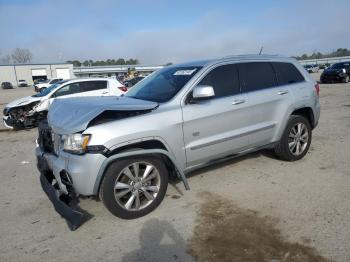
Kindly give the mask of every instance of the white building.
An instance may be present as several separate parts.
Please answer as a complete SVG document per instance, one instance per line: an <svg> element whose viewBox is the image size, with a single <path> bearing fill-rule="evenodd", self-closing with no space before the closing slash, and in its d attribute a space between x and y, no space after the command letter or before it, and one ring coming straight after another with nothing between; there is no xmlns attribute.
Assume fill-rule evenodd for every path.
<svg viewBox="0 0 350 262"><path fill-rule="evenodd" d="M164 67L165 66L158 65L154 66L140 65L110 65L108 66L98 66L78 67L74 67L73 72L76 77L115 77L119 78L128 75L131 71L136 73L139 75L147 75L155 71Z"/></svg>
<svg viewBox="0 0 350 262"><path fill-rule="evenodd" d="M0 83L5 82L9 82L13 85L16 86L19 80L25 80L29 85L33 85L33 81L37 79L42 79L59 78L66 79L73 78L73 64L63 63L50 63L46 64L16 64L0 65Z"/></svg>

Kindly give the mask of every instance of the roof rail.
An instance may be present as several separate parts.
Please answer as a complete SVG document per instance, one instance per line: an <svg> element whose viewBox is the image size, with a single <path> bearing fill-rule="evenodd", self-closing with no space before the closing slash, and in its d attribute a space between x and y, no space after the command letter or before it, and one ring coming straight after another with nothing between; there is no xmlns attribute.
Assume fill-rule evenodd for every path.
<svg viewBox="0 0 350 262"><path fill-rule="evenodd" d="M229 55L221 58L221 59L236 58L256 58L260 57L263 58L267 58L272 57L270 58L281 57L285 57L277 54L259 54L261 55L257 54L244 54L242 55Z"/></svg>

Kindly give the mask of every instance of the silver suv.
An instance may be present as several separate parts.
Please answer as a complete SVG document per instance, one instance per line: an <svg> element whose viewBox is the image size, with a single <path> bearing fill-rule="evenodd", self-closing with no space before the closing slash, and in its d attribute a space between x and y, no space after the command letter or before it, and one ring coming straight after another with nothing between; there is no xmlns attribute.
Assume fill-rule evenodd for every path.
<svg viewBox="0 0 350 262"><path fill-rule="evenodd" d="M137 84L122 97L92 97L55 100L50 109L47 122L40 123L36 151L42 186L57 210L69 223L72 229L77 228L84 220L84 213L72 205L77 196L99 196L109 211L120 218L130 219L145 215L155 209L162 201L166 192L169 175L176 175L184 184L185 188L190 189L185 175L192 170L220 161L265 148L273 148L280 159L288 161L298 160L305 156L311 143L312 129L316 127L320 115L319 94L319 87L300 64L293 59L278 56L258 55L235 56L183 64L166 67L152 74Z"/></svg>

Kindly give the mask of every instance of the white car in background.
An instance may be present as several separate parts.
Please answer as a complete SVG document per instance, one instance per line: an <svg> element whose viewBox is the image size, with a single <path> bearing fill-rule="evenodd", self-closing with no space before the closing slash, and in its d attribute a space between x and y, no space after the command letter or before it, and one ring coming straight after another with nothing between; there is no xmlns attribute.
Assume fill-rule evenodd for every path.
<svg viewBox="0 0 350 262"><path fill-rule="evenodd" d="M48 79L44 81L39 82L39 83L34 85L34 88L36 92L40 92L41 90L46 88L50 86L51 85L63 80L62 78L51 78L53 79Z"/></svg>
<svg viewBox="0 0 350 262"><path fill-rule="evenodd" d="M14 101L5 106L3 113L3 117L4 125L9 128L21 129L26 128L36 127L41 120L45 119L50 106L55 99L64 99L74 97L99 96L119 96L125 93L128 90L118 80L107 78L78 78L80 79L63 80L59 81L52 85L44 89L40 92L32 96L25 97Z"/></svg>

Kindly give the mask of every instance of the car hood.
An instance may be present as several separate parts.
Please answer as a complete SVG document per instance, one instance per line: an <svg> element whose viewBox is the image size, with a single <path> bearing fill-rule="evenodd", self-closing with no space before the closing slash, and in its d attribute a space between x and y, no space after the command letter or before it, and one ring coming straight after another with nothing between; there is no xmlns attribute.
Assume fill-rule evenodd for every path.
<svg viewBox="0 0 350 262"><path fill-rule="evenodd" d="M48 122L54 132L58 134L71 134L83 131L87 128L90 122L105 111L144 111L151 110L157 107L159 103L124 97L80 97L78 98L55 99L49 110L48 117Z"/></svg>
<svg viewBox="0 0 350 262"><path fill-rule="evenodd" d="M326 74L335 74L343 72L343 69L325 69L324 72Z"/></svg>
<svg viewBox="0 0 350 262"><path fill-rule="evenodd" d="M36 102L41 100L41 97L37 97L27 96L29 97L24 97L13 101L5 106L8 108L11 108L21 106L27 105L33 102Z"/></svg>

